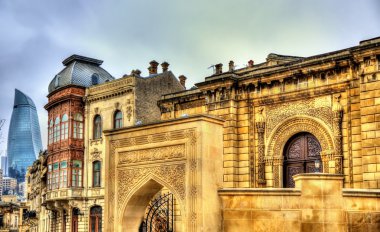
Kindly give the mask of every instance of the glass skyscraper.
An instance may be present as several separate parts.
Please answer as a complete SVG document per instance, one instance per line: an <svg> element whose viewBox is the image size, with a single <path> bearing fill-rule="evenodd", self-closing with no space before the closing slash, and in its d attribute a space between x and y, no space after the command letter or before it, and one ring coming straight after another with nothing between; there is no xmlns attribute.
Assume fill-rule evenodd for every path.
<svg viewBox="0 0 380 232"><path fill-rule="evenodd" d="M16 89L15 92L14 104L8 135L8 175L11 177L16 178L18 182L23 182L25 179L25 174L28 166L32 165L42 148L41 136L36 107L32 100L27 95Z"/></svg>

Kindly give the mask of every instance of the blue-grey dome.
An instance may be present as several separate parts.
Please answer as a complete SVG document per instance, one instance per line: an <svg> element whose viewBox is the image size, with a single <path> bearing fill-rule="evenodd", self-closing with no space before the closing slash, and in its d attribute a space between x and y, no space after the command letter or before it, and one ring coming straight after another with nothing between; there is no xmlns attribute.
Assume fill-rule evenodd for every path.
<svg viewBox="0 0 380 232"><path fill-rule="evenodd" d="M66 59L62 62L66 67L55 76L49 85L49 93L55 90L71 84L80 86L84 87L88 87L94 85L104 83L104 82L116 79L108 73L108 72L99 66L103 63L103 61L95 59L77 55L72 55Z"/></svg>

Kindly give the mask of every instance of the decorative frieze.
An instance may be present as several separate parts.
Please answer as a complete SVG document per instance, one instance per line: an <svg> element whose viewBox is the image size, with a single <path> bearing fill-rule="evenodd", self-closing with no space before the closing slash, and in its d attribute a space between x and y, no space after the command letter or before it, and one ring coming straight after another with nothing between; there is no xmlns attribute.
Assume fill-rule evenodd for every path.
<svg viewBox="0 0 380 232"><path fill-rule="evenodd" d="M125 152L121 152L118 154L119 160L118 158L118 163L119 165L128 164L134 164L142 162L148 162L159 161L164 162L168 160L178 159L185 158L185 146L184 144L180 144L178 145L170 146L153 148L149 149L129 151Z"/></svg>

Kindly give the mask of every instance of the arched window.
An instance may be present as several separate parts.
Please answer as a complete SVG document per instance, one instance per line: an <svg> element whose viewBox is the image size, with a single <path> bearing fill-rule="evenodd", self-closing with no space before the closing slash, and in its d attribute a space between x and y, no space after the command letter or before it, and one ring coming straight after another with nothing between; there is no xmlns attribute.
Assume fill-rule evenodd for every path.
<svg viewBox="0 0 380 232"><path fill-rule="evenodd" d="M48 131L48 135L49 139L48 137L49 144L52 144L53 143L53 139L54 133L53 135L54 130L53 132L54 128L54 124L53 120L50 120L49 125Z"/></svg>
<svg viewBox="0 0 380 232"><path fill-rule="evenodd" d="M73 138L79 139L83 139L83 118L82 114L78 113L74 115L73 133Z"/></svg>
<svg viewBox="0 0 380 232"><path fill-rule="evenodd" d="M94 161L93 164L93 187L100 187L101 185L101 162L99 161Z"/></svg>
<svg viewBox="0 0 380 232"><path fill-rule="evenodd" d="M114 128L117 129L122 127L122 112L119 110L117 110L114 115Z"/></svg>
<svg viewBox="0 0 380 232"><path fill-rule="evenodd" d="M102 230L102 208L99 206L92 206L90 210L90 232L101 232Z"/></svg>
<svg viewBox="0 0 380 232"><path fill-rule="evenodd" d="M102 128L102 120L100 115L96 115L94 119L93 128L93 139L99 139L101 138Z"/></svg>
<svg viewBox="0 0 380 232"><path fill-rule="evenodd" d="M60 117L56 117L54 125L54 141L52 142L58 142L60 139Z"/></svg>
<svg viewBox="0 0 380 232"><path fill-rule="evenodd" d="M65 114L62 116L61 131L61 140L69 139L68 138L68 131L69 127L68 122L68 118L67 114Z"/></svg>
<svg viewBox="0 0 380 232"><path fill-rule="evenodd" d="M91 76L92 84L92 85L96 85L99 84L99 75L96 73L95 73Z"/></svg>

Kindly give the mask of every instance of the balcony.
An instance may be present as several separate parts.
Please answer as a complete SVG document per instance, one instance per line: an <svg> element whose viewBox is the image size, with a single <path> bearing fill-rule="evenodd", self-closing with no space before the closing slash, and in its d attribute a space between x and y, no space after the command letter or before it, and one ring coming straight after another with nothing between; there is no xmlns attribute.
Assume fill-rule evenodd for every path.
<svg viewBox="0 0 380 232"><path fill-rule="evenodd" d="M62 200L67 199L81 199L84 197L84 193L83 188L67 188L65 189L61 189L49 190L46 195L46 201Z"/></svg>

